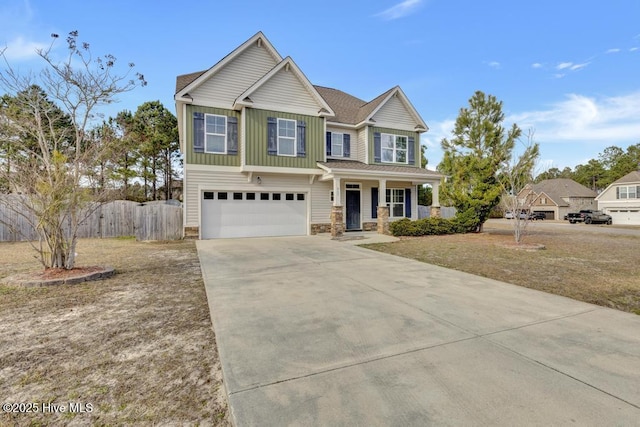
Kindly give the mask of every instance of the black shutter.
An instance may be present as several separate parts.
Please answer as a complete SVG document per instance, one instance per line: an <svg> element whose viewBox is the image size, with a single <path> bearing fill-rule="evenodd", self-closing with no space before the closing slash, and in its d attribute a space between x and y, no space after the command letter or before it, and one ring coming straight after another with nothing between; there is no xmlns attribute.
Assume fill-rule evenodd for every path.
<svg viewBox="0 0 640 427"><path fill-rule="evenodd" d="M277 119L272 117L267 117L267 155L277 155Z"/></svg>
<svg viewBox="0 0 640 427"><path fill-rule="evenodd" d="M376 220L377 216L378 196L378 188L372 188L371 191L372 196L371 199L371 206L372 210L371 217Z"/></svg>
<svg viewBox="0 0 640 427"><path fill-rule="evenodd" d="M374 136L374 162L381 162L381 133L375 131Z"/></svg>
<svg viewBox="0 0 640 427"><path fill-rule="evenodd" d="M619 187L616 187L616 199L620 199L619 191Z"/></svg>
<svg viewBox="0 0 640 427"><path fill-rule="evenodd" d="M636 198L640 199L640 186L637 186L636 189Z"/></svg>
<svg viewBox="0 0 640 427"><path fill-rule="evenodd" d="M237 155L238 151L238 121L237 117L229 116L227 119L227 154L232 155Z"/></svg>
<svg viewBox="0 0 640 427"><path fill-rule="evenodd" d="M405 189L405 217L407 218L411 218L411 189Z"/></svg>
<svg viewBox="0 0 640 427"><path fill-rule="evenodd" d="M332 150L332 133L330 132L326 132L326 154L327 156L331 156Z"/></svg>
<svg viewBox="0 0 640 427"><path fill-rule="evenodd" d="M413 137L408 137L408 164L412 165L416 165L415 159L415 138Z"/></svg>
<svg viewBox="0 0 640 427"><path fill-rule="evenodd" d="M343 133L343 156L346 157L350 157L350 135L345 133L344 135Z"/></svg>
<svg viewBox="0 0 640 427"><path fill-rule="evenodd" d="M194 152L200 153L204 152L205 128L205 122L204 113L193 112L193 148Z"/></svg>
<svg viewBox="0 0 640 427"><path fill-rule="evenodd" d="M306 157L306 122L302 121L297 121L297 139L296 137L297 143L297 157Z"/></svg>

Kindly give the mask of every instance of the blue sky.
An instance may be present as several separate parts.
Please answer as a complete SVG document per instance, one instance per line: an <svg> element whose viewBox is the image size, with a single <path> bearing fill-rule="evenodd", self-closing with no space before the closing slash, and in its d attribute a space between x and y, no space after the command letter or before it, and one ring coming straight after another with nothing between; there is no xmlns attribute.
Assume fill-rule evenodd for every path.
<svg viewBox="0 0 640 427"><path fill-rule="evenodd" d="M36 48L48 46L51 32L63 35L77 29L82 40L90 43L94 54L113 53L123 64L134 62L149 84L119 97L121 101L105 113L112 115L123 109L134 110L145 101L159 100L172 111L176 75L207 69L255 33L262 30L283 57L291 56L313 84L337 88L367 101L396 85L400 85L431 129L423 137L431 169L443 158L439 140L450 135L456 116L477 89L503 100L507 123L515 122L524 130L533 129L541 148L540 172L550 167L573 167L595 157L612 144L624 148L640 142L640 1L540 0L526 2L501 0L371 0L306 2L302 1L212 1L190 2L147 1L5 0L0 4L0 44L8 47L7 54L13 66L25 72L42 66L33 53ZM63 39L55 45L63 54Z"/></svg>

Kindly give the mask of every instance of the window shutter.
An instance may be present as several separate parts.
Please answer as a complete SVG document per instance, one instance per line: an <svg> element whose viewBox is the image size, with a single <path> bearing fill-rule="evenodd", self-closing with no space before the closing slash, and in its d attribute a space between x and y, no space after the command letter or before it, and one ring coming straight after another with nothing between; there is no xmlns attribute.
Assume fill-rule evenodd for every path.
<svg viewBox="0 0 640 427"><path fill-rule="evenodd" d="M331 156L332 150L332 137L331 132L326 132L326 154L327 156Z"/></svg>
<svg viewBox="0 0 640 427"><path fill-rule="evenodd" d="M204 148L205 132L204 125L205 120L204 117L204 113L193 112L193 148L194 152L200 153L204 152Z"/></svg>
<svg viewBox="0 0 640 427"><path fill-rule="evenodd" d="M277 119L272 117L267 117L267 155L277 155Z"/></svg>
<svg viewBox="0 0 640 427"><path fill-rule="evenodd" d="M374 135L374 162L381 162L381 133L379 132L375 132Z"/></svg>
<svg viewBox="0 0 640 427"><path fill-rule="evenodd" d="M350 135L345 133L344 135L343 133L343 157L350 157Z"/></svg>
<svg viewBox="0 0 640 427"><path fill-rule="evenodd" d="M413 137L408 137L408 164L412 165L416 165L415 159L415 138Z"/></svg>
<svg viewBox="0 0 640 427"><path fill-rule="evenodd" d="M386 200L387 206L390 206L391 202L391 191L392 190L388 189L386 191Z"/></svg>
<svg viewBox="0 0 640 427"><path fill-rule="evenodd" d="M378 188L373 187L371 190L372 197L371 198L371 206L372 210L371 217L376 220L377 216L378 196Z"/></svg>
<svg viewBox="0 0 640 427"><path fill-rule="evenodd" d="M640 186L637 186L636 189L636 198L640 199Z"/></svg>
<svg viewBox="0 0 640 427"><path fill-rule="evenodd" d="M407 218L411 218L412 214L411 213L411 189L405 189L405 217Z"/></svg>
<svg viewBox="0 0 640 427"><path fill-rule="evenodd" d="M297 139L296 137L297 143L297 157L306 157L306 122L302 121L297 121Z"/></svg>
<svg viewBox="0 0 640 427"><path fill-rule="evenodd" d="M619 187L616 187L616 199L620 199L619 191Z"/></svg>
<svg viewBox="0 0 640 427"><path fill-rule="evenodd" d="M229 116L227 119L227 154L232 155L237 155L238 151L238 121L237 117Z"/></svg>

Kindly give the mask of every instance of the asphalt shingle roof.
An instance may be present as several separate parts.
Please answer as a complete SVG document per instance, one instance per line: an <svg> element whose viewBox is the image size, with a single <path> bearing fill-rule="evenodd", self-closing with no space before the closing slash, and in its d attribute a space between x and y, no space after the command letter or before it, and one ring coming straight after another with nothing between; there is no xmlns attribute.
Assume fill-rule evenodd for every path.
<svg viewBox="0 0 640 427"><path fill-rule="evenodd" d="M630 183L636 182L640 182L640 171L633 171L628 174L613 182L613 184Z"/></svg>
<svg viewBox="0 0 640 427"><path fill-rule="evenodd" d="M544 180L532 186L532 190L536 193L539 194L543 192L548 196L559 206L568 206L567 202L562 199L566 198L577 197L596 198L597 194L596 192L580 184L573 180L564 178L558 178L556 179L552 179Z"/></svg>

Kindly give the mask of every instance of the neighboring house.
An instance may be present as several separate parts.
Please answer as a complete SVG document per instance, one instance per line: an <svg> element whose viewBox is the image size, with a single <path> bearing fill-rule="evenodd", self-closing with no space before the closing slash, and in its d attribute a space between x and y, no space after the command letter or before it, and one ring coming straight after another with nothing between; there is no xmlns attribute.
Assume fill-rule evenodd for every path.
<svg viewBox="0 0 640 427"><path fill-rule="evenodd" d="M438 213L438 190L441 174L421 168L420 134L427 131L427 126L401 89L397 86L367 102L339 90L312 85L290 57L282 58L263 34L258 32L207 71L178 76L175 97L180 137L180 147L184 157L184 223L186 236L203 238L300 235L329 232L338 237L345 230L377 230L382 233L388 232L388 222L405 217L417 219L417 186L427 183L433 186L434 213Z"/></svg>
<svg viewBox="0 0 640 427"><path fill-rule="evenodd" d="M596 204L595 199L598 193L570 179L559 178L557 179L547 179L535 184L528 184L517 196L522 200L527 200L526 205L530 205L530 211L544 213L547 219L558 219L562 220L566 214L584 209L596 209Z"/></svg>
<svg viewBox="0 0 640 427"><path fill-rule="evenodd" d="M597 196L598 209L600 209L611 216L614 224L621 224L640 225L640 171L633 171L609 185L606 189Z"/></svg>

